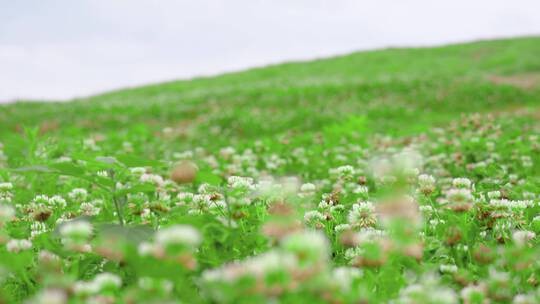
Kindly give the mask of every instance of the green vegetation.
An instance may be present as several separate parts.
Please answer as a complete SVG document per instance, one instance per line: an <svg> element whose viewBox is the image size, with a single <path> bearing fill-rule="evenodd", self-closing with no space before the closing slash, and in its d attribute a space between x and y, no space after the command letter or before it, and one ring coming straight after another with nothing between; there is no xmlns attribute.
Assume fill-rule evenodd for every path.
<svg viewBox="0 0 540 304"><path fill-rule="evenodd" d="M283 64L215 77L144 86L67 102L23 102L0 106L0 303L176 303L326 302L331 303L539 303L540 266L535 258L540 254L540 175L540 38L533 37L427 48L371 51L309 62Z"/></svg>

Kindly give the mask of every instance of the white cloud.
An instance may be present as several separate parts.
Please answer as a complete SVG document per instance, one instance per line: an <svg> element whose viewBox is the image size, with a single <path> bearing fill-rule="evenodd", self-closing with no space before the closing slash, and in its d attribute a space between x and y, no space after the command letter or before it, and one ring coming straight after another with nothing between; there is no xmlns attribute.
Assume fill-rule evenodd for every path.
<svg viewBox="0 0 540 304"><path fill-rule="evenodd" d="M151 0L21 1L0 0L0 84L0 100L23 98L65 99L126 86L220 72L295 59L307 59L362 49L392 46L427 45L475 39L528 34L540 34L539 2L535 0L464 0L444 1L422 0L394 0L365 1L341 0L326 1L306 0L249 0L193 1Z"/></svg>

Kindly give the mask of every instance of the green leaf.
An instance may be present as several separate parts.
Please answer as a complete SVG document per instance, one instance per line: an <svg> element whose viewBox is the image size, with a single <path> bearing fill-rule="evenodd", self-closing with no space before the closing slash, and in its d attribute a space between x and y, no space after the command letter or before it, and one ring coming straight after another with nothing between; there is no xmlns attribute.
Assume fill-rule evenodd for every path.
<svg viewBox="0 0 540 304"><path fill-rule="evenodd" d="M72 163L64 162L60 162L62 163L56 163L49 166L50 167L57 170L60 173L64 175L68 175L77 177L81 177L84 176L85 172L84 168L80 166L78 166Z"/></svg>
<svg viewBox="0 0 540 304"><path fill-rule="evenodd" d="M209 172L202 171L197 173L196 180L194 180L198 183L207 183L214 186L219 186L222 182L222 178L219 176Z"/></svg>
<svg viewBox="0 0 540 304"><path fill-rule="evenodd" d="M118 237L122 240L126 240L129 242L136 244L146 241L150 239L154 233L154 231L151 227L145 226L126 227L115 224L104 224L99 226L98 231L98 235L106 237L109 236L114 237Z"/></svg>
<svg viewBox="0 0 540 304"><path fill-rule="evenodd" d="M143 192L152 192L156 190L156 187L151 184L146 183L142 184L138 184L128 188L116 191L116 195L118 196L122 196L128 194L133 194Z"/></svg>
<svg viewBox="0 0 540 304"><path fill-rule="evenodd" d="M96 157L95 160L101 162L112 165L117 163L117 159L113 157L105 156L103 157Z"/></svg>
<svg viewBox="0 0 540 304"><path fill-rule="evenodd" d="M57 173L57 171L50 168L46 166L31 166L27 167L22 167L14 169L11 169L11 171L16 172L29 172L48 173Z"/></svg>
<svg viewBox="0 0 540 304"><path fill-rule="evenodd" d="M129 154L125 154L121 155L116 155L116 159L128 167L144 167L148 166L150 167L154 167L162 165L163 164L159 161L146 159Z"/></svg>
<svg viewBox="0 0 540 304"><path fill-rule="evenodd" d="M94 176L92 179L93 182L101 186L106 188L111 189L114 187L115 183L111 179L104 177L98 176Z"/></svg>

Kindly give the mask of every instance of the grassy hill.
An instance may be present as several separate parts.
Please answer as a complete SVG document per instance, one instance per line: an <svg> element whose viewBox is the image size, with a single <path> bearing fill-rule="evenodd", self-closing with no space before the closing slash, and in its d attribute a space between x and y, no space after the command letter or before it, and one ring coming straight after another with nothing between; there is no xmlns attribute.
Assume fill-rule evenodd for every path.
<svg viewBox="0 0 540 304"><path fill-rule="evenodd" d="M438 47L378 50L313 61L282 64L219 76L130 88L68 102L24 102L0 105L0 303L11 303L127 303L419 303L539 303L540 245L540 37L527 37Z"/></svg>
<svg viewBox="0 0 540 304"><path fill-rule="evenodd" d="M537 81L540 68L540 37L487 41L433 48L393 49L355 53L350 55L308 62L289 63L215 77L173 82L122 90L65 103L20 103L3 106L0 114L1 134L11 133L21 126L40 126L55 132L72 132L76 129L85 132L125 131L143 125L152 131L166 127L179 127L190 130L189 143L195 138L201 144L216 144L216 139L209 135L208 128L221 127L220 137L227 137L226 142L272 136L286 132L316 131L329 124L338 123L352 115L367 115L378 131L391 131L386 128L402 127L402 121L413 125L466 112L482 111L534 104L538 98L538 86L522 87L512 82L513 77L518 80L531 74ZM399 116L399 122L391 118Z"/></svg>

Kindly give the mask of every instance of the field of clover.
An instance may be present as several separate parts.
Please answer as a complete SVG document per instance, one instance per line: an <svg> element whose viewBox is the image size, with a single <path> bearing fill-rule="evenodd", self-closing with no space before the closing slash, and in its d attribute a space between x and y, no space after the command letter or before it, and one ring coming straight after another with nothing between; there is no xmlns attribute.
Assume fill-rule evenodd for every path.
<svg viewBox="0 0 540 304"><path fill-rule="evenodd" d="M539 178L540 124L535 113L517 112L497 115L469 114L444 126L410 136L362 135L365 124L358 118L351 128L330 128L320 134L294 138L283 144L261 141L242 147L224 147L210 151L200 148L165 154L163 159L144 159L134 152L133 143L103 136L81 140L65 138L63 142L52 142L33 128L3 146L0 191L0 303L24 301L31 303L304 303L539 303L540 265L536 234L540 233ZM10 157L23 166L7 167Z"/></svg>
<svg viewBox="0 0 540 304"><path fill-rule="evenodd" d="M540 303L540 55L540 37L527 37L430 48L392 49L359 53L308 62L286 64L217 76L127 89L67 102L23 102L0 105L0 304L159 303L345 303L442 304Z"/></svg>

